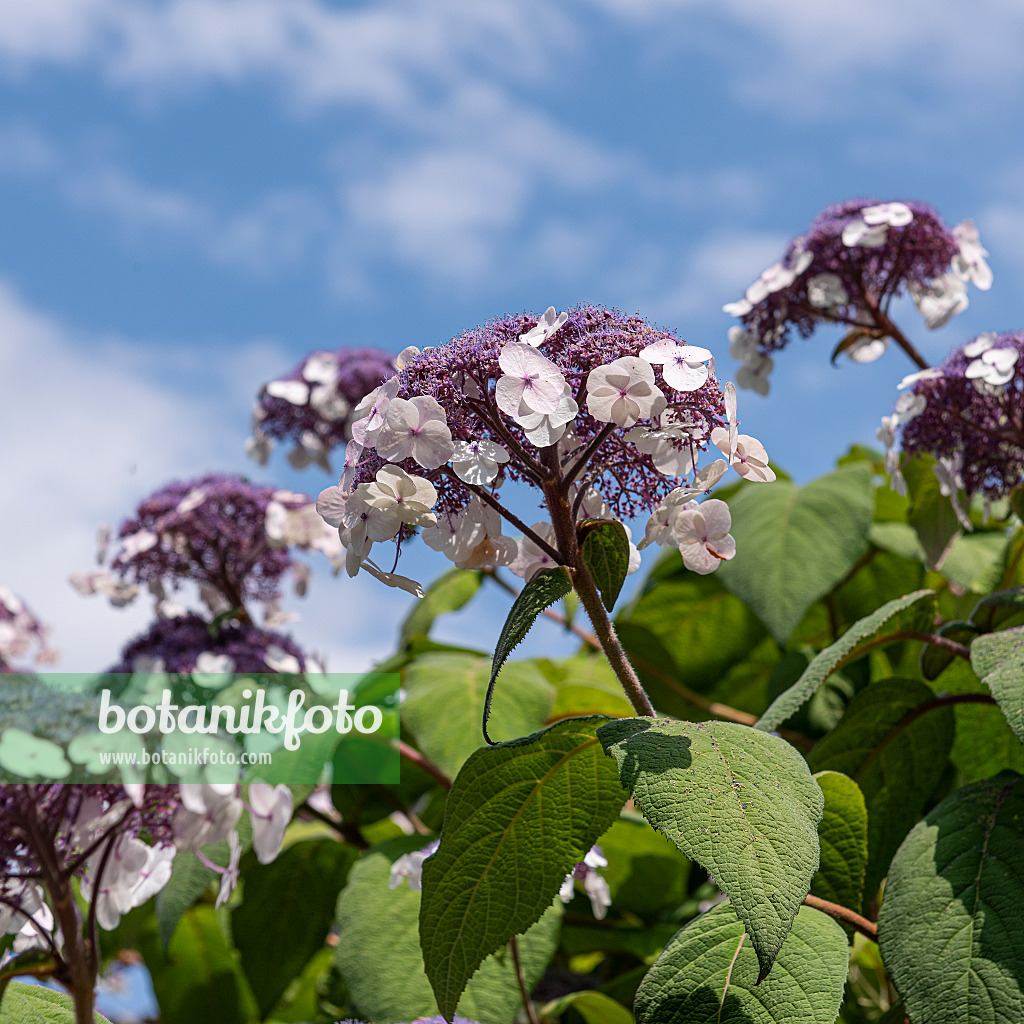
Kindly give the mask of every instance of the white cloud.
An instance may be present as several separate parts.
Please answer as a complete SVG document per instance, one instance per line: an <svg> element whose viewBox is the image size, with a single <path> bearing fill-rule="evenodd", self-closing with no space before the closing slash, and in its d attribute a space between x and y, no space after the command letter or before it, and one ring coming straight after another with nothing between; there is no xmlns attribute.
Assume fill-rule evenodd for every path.
<svg viewBox="0 0 1024 1024"><path fill-rule="evenodd" d="M60 671L96 671L111 665L124 641L147 626L151 616L147 600L126 609L111 609L103 598L80 598L66 581L70 574L94 565L96 527L103 523L116 527L145 495L174 479L186 479L214 470L254 474L255 467L241 455L250 404L257 385L295 362L278 343L266 340L195 350L84 336L28 305L0 280L0 464L5 496L0 505L0 529L4 551L1 582L19 594L53 630L53 643L63 652ZM330 651L337 670L361 669L390 650L394 637L371 593L376 582L359 580L341 591L321 564L315 566L314 597L295 605L307 617L292 631L301 646Z"/></svg>

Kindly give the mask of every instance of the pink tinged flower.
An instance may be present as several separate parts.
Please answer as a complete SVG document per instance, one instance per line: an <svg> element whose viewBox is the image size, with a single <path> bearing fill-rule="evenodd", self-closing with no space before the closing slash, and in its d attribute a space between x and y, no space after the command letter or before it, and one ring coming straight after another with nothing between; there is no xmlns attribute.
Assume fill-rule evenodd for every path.
<svg viewBox="0 0 1024 1024"><path fill-rule="evenodd" d="M953 235L960 247L958 255L954 256L952 263L953 270L961 279L973 281L979 289L988 290L991 286L993 278L992 273L985 259L990 254L981 246L977 229L972 220L965 220L952 229Z"/></svg>
<svg viewBox="0 0 1024 1024"><path fill-rule="evenodd" d="M688 499L688 491L682 488L676 488L667 495L651 515L646 525L644 537L637 546L640 550L654 543L664 547L676 546L675 532L678 517L683 511L696 508L699 503Z"/></svg>
<svg viewBox="0 0 1024 1024"><path fill-rule="evenodd" d="M126 561L154 547L159 542L155 533L144 529L124 537L122 541L122 548L117 558L118 561Z"/></svg>
<svg viewBox="0 0 1024 1024"><path fill-rule="evenodd" d="M363 398L353 410L352 437L362 447L374 447L377 437L383 427L389 404L397 395L400 387L397 375L390 378Z"/></svg>
<svg viewBox="0 0 1024 1024"><path fill-rule="evenodd" d="M751 308L761 302L771 294L788 288L800 273L795 267L791 268L784 267L781 262L777 262L762 272L759 278L746 290L745 299L751 304ZM806 269L808 263L804 263L802 269Z"/></svg>
<svg viewBox="0 0 1024 1024"><path fill-rule="evenodd" d="M332 380L331 382L317 385L312 388L310 393L309 406L319 417L329 422L335 422L346 418L351 409L350 403L337 389L336 381Z"/></svg>
<svg viewBox="0 0 1024 1024"><path fill-rule="evenodd" d="M849 301L849 296L839 276L832 273L822 273L810 278L807 283L808 302L816 308L831 310L847 305Z"/></svg>
<svg viewBox="0 0 1024 1024"><path fill-rule="evenodd" d="M587 410L594 418L604 422L613 423L620 427L632 427L640 418L651 418L660 414L667 405L664 395L654 382L654 370L647 361L638 357L626 356L591 371L587 379Z"/></svg>
<svg viewBox="0 0 1024 1024"><path fill-rule="evenodd" d="M506 449L496 443L486 440L476 440L471 442L455 441L452 459L452 466L457 476L466 483L487 486L498 476L499 465L508 462L510 457Z"/></svg>
<svg viewBox="0 0 1024 1024"><path fill-rule="evenodd" d="M557 411L566 383L564 377L556 364L528 345L511 341L503 347L499 357L499 365L505 374L496 382L495 397L498 408L512 419L516 419L522 406L535 413L549 414Z"/></svg>
<svg viewBox="0 0 1024 1024"><path fill-rule="evenodd" d="M535 574L543 569L552 568L558 564L548 553L530 538L524 537L519 540L517 557L508 565L511 572L527 581ZM555 541L554 529L549 522L538 522L531 526L533 533L554 547Z"/></svg>
<svg viewBox="0 0 1024 1024"><path fill-rule="evenodd" d="M346 508L347 496L338 485L334 485L323 490L317 498L316 511L328 525L337 528L342 526Z"/></svg>
<svg viewBox="0 0 1024 1024"><path fill-rule="evenodd" d="M721 561L732 559L736 552L735 541L728 532L731 526L731 516L726 502L716 499L708 499L695 509L683 511L676 520L676 540L686 568L703 575L714 573Z"/></svg>
<svg viewBox="0 0 1024 1024"><path fill-rule="evenodd" d="M1016 348L1006 347L997 349L989 347L970 363L965 370L965 378L983 382L994 387L1004 386L1013 378L1018 357Z"/></svg>
<svg viewBox="0 0 1024 1024"><path fill-rule="evenodd" d="M454 451L450 429L447 425L446 414L438 402L430 396L418 396L410 400L395 398L389 403L384 424L377 438L376 447L381 457L391 462L401 462L410 457L427 470L435 469L448 462Z"/></svg>
<svg viewBox="0 0 1024 1024"><path fill-rule="evenodd" d="M896 425L901 425L910 421L923 412L927 404L924 395L907 392L898 396L894 409L894 416Z"/></svg>
<svg viewBox="0 0 1024 1024"><path fill-rule="evenodd" d="M421 888L423 862L438 849L439 841L435 840L420 850L405 854L398 858L392 865L388 885L388 889L394 889L400 886L403 881L407 881L411 890L419 892Z"/></svg>
<svg viewBox="0 0 1024 1024"><path fill-rule="evenodd" d="M398 574L385 571L368 558L365 558L361 567L380 582L390 587L403 590L420 599L424 598L424 590L420 583L407 577Z"/></svg>
<svg viewBox="0 0 1024 1024"><path fill-rule="evenodd" d="M197 508L206 500L207 492L202 488L193 488L188 493L176 507L177 514L185 514L192 511Z"/></svg>
<svg viewBox="0 0 1024 1024"><path fill-rule="evenodd" d="M306 360L302 370L302 377L310 383L323 385L327 384L334 385L337 379L339 364L337 355L327 352L316 352Z"/></svg>
<svg viewBox="0 0 1024 1024"><path fill-rule="evenodd" d="M776 480L776 475L769 465L767 452L758 440L746 434L736 434L734 450L729 452L730 443L728 431L724 428L715 428L711 434L711 441L724 453L730 455L730 463L739 475L753 482L770 482Z"/></svg>
<svg viewBox="0 0 1024 1024"><path fill-rule="evenodd" d="M564 312L557 314L554 307L550 306L541 317L536 326L527 332L519 335L519 342L535 347L539 347L548 338L561 328L568 319L568 313Z"/></svg>
<svg viewBox="0 0 1024 1024"><path fill-rule="evenodd" d="M309 397L309 386L301 381L279 380L268 383L265 387L265 393L270 396L281 399L297 406L305 405Z"/></svg>
<svg viewBox="0 0 1024 1024"><path fill-rule="evenodd" d="M263 783L251 783L248 793L252 826L252 847L260 863L267 864L273 861L280 851L287 826L291 819L293 807L292 795L288 787L282 784L275 786Z"/></svg>
<svg viewBox="0 0 1024 1024"><path fill-rule="evenodd" d="M557 407L554 412L547 414L533 412L528 405L522 402L516 421L524 431L530 443L539 448L548 447L560 441L565 434L568 425L575 419L579 412L579 407L574 398L571 386L566 382Z"/></svg>
<svg viewBox="0 0 1024 1024"><path fill-rule="evenodd" d="M672 341L665 340L646 347L640 353L640 358L652 364L663 364L662 374L666 383L677 391L686 392L698 390L707 380L709 375L708 367L704 364L713 357L709 350L696 346L680 345Z"/></svg>
<svg viewBox="0 0 1024 1024"><path fill-rule="evenodd" d="M181 806L175 815L173 825L175 846L180 851L197 849L201 846L223 840L233 831L243 809L243 805L237 794L237 785L229 783L182 783L179 788L181 799Z"/></svg>
<svg viewBox="0 0 1024 1024"><path fill-rule="evenodd" d="M930 329L936 329L944 325L947 321L967 308L968 304L965 282L951 271L934 279L926 286L922 286L913 281L908 282L908 289L917 307Z"/></svg>
<svg viewBox="0 0 1024 1024"><path fill-rule="evenodd" d="M398 518L401 522L414 526L434 526L437 520L431 510L437 501L437 492L432 483L424 478L412 476L397 466L386 466L377 471L374 483L360 484L356 492L368 505Z"/></svg>
<svg viewBox="0 0 1024 1024"><path fill-rule="evenodd" d="M359 465L360 459L364 450L364 445L353 438L347 443L344 456L342 472L339 479L339 488L346 493L350 493Z"/></svg>

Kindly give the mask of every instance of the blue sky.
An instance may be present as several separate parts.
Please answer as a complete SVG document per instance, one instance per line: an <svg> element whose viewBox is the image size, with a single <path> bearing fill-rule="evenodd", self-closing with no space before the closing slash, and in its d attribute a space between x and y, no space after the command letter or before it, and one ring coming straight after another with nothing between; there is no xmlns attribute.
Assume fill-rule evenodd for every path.
<svg viewBox="0 0 1024 1024"><path fill-rule="evenodd" d="M0 0L0 480L0 577L52 625L68 671L103 667L148 617L148 608L118 612L73 594L65 577L91 564L95 526L118 521L143 495L172 478L228 469L315 493L333 480L314 469L294 474L279 457L262 471L241 455L254 390L314 348L372 344L391 349L436 343L499 313L590 300L638 311L716 353L720 376L731 376L722 303L734 299L826 203L858 195L930 201L950 225L973 216L990 253L996 283L945 329L928 333L911 306L900 320L933 361L979 330L1019 329L1024 265L1024 145L1021 141L1024 9L1016 0L847 4L806 0L411 0L334 4L321 0ZM895 352L870 367L829 367L830 336L796 343L779 357L770 399L741 393L739 416L777 462L803 481L825 470L851 440L869 441L907 366ZM357 669L388 649L405 601L369 579L335 581L321 573L293 631L302 644L328 652L336 670ZM496 600L449 624L447 636L498 632ZM418 553L402 564L429 577L443 565Z"/></svg>

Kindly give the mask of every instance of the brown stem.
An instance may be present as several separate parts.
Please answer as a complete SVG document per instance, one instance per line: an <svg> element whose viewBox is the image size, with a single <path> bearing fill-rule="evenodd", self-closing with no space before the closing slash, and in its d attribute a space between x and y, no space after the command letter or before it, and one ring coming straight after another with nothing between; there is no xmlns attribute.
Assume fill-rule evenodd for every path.
<svg viewBox="0 0 1024 1024"><path fill-rule="evenodd" d="M529 1024L539 1024L526 984L519 953L518 936L512 936L509 943L510 950L518 987L520 992L522 1002Z"/></svg>
<svg viewBox="0 0 1024 1024"><path fill-rule="evenodd" d="M865 294L865 300L875 317L877 324L888 335L894 339L897 344L918 368L922 370L927 369L931 366L920 354L910 341L881 308L877 305L869 294Z"/></svg>
<svg viewBox="0 0 1024 1024"><path fill-rule="evenodd" d="M877 943L877 925L853 910L809 894L805 897L804 904L825 913L840 923L852 928Z"/></svg>
<svg viewBox="0 0 1024 1024"><path fill-rule="evenodd" d="M393 740L392 744L404 758L415 764L432 777L444 788L448 790L452 789L452 781L448 776L421 753L401 740Z"/></svg>

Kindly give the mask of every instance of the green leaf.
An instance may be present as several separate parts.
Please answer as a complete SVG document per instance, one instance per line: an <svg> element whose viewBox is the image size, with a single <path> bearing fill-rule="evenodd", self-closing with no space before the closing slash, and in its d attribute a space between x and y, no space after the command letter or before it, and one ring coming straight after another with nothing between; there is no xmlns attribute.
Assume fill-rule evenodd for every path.
<svg viewBox="0 0 1024 1024"><path fill-rule="evenodd" d="M576 527L581 543L581 555L599 590L605 607L609 610L613 608L627 574L629 559L629 539L621 522L610 520L585 520Z"/></svg>
<svg viewBox="0 0 1024 1024"><path fill-rule="evenodd" d="M866 548L873 510L870 465L854 462L801 488L781 481L744 488L730 503L733 536L738 549L734 559L721 565L717 574L723 583L753 609L779 643L784 643L809 607L829 591L849 572Z"/></svg>
<svg viewBox="0 0 1024 1024"><path fill-rule="evenodd" d="M965 590L983 593L998 585L1001 574L1004 553L1008 543L1007 537L1001 532L974 532L960 536L953 543L942 565L942 574L953 583Z"/></svg>
<svg viewBox="0 0 1024 1024"><path fill-rule="evenodd" d="M940 485L934 471L935 459L929 456L915 455L901 469L907 484L910 502L908 510L907 521L917 534L924 551L929 568L940 569L962 529L954 511L950 498L941 494Z"/></svg>
<svg viewBox="0 0 1024 1024"><path fill-rule="evenodd" d="M335 902L357 855L355 848L332 839L323 838L297 842L287 848L269 865L260 864L251 853L242 863L243 900L232 910L232 933L241 957L242 966L259 1007L261 1017L265 1018L284 993L290 983L323 945L333 922Z"/></svg>
<svg viewBox="0 0 1024 1024"><path fill-rule="evenodd" d="M796 750L777 737L732 723L634 719L610 722L599 729L598 736L619 767L620 776L648 821L690 858L700 863L713 875L746 926L759 959L762 975L766 975L810 886L819 858L817 827L823 811L823 794Z"/></svg>
<svg viewBox="0 0 1024 1024"><path fill-rule="evenodd" d="M526 584L514 603L503 627L494 653L490 678L485 698L482 719L482 732L488 743L492 743L487 732L487 723L496 679L510 653L524 638L541 612L570 592L572 586L568 571L562 565L554 568L539 571Z"/></svg>
<svg viewBox="0 0 1024 1024"><path fill-rule="evenodd" d="M547 1004L541 1010L541 1017L546 1020L558 1018L571 1008L582 1017L584 1024L633 1024L634 1020L633 1016L622 1004L595 990L585 990L571 993Z"/></svg>
<svg viewBox="0 0 1024 1024"><path fill-rule="evenodd" d="M625 798L613 763L606 758L596 735L604 717L565 720L536 735L474 753L459 772L448 799L438 852L424 863L420 933L426 969L442 1013L451 1015L466 983L483 959L540 918L574 865L580 861L617 816Z"/></svg>
<svg viewBox="0 0 1024 1024"><path fill-rule="evenodd" d="M211 904L200 904L185 911L165 954L154 928L144 934L139 947L150 974L159 1006L161 1024L248 1024L256 1011L252 996L237 965L234 951L223 937L214 908Z"/></svg>
<svg viewBox="0 0 1024 1024"><path fill-rule="evenodd" d="M425 972L418 931L421 895L403 884L394 889L388 889L392 857L380 847L370 851L354 868L338 902L338 946L335 960L348 987L354 1016L381 1024L412 1020L437 1014L438 1008ZM512 1024L522 1004L510 955L503 949L499 955L487 958L470 981L457 1007L460 1014L474 1020L497 1024ZM561 914L560 907L550 906L538 922L518 940L527 985L532 988L544 972L557 945Z"/></svg>
<svg viewBox="0 0 1024 1024"><path fill-rule="evenodd" d="M943 775L954 739L953 709L947 706L916 716L918 707L934 698L931 689L914 679L891 679L873 683L854 698L836 729L824 738L807 756L813 771L837 771L849 776L859 785L866 803L868 818L868 863L865 875L864 902L873 898L901 841L919 817Z"/></svg>
<svg viewBox="0 0 1024 1024"><path fill-rule="evenodd" d="M720 904L691 922L676 935L641 983L635 1002L636 1024L832 1024L839 1010L848 968L847 938L842 928L828 916L808 907L801 907L790 932L778 953L776 970L763 981L759 978L758 960L731 903Z"/></svg>
<svg viewBox="0 0 1024 1024"><path fill-rule="evenodd" d="M549 715L550 720L601 714L613 717L632 717L635 713L624 693L621 685L604 655L587 651L574 657L553 662L542 660L536 664L555 688L555 699Z"/></svg>
<svg viewBox="0 0 1024 1024"><path fill-rule="evenodd" d="M940 804L910 833L893 860L879 917L879 946L887 969L912 1020L937 1024L958 1024L967 1020L979 1024L1007 1024L1024 1019L1024 865L1024 787L1020 776L1006 771L993 779L963 787Z"/></svg>
<svg viewBox="0 0 1024 1024"><path fill-rule="evenodd" d="M853 624L840 639L819 653L811 662L796 683L774 700L755 727L767 731L775 730L798 710L813 694L829 675L861 656L872 642L886 634L920 626L924 620L930 621L934 610L934 594L927 590L920 590L887 603L873 613Z"/></svg>
<svg viewBox="0 0 1024 1024"><path fill-rule="evenodd" d="M930 681L937 679L954 660L957 656L950 651L932 644L924 644L920 656L920 667L923 677ZM936 635L968 646L981 631L979 627L971 622L963 620L952 620L944 623L934 631Z"/></svg>
<svg viewBox="0 0 1024 1024"><path fill-rule="evenodd" d="M15 981L9 984L0 1003L0 1024L77 1024L73 1001L69 995L39 986ZM110 1024L106 1017L96 1012L94 1018L96 1024Z"/></svg>
<svg viewBox="0 0 1024 1024"><path fill-rule="evenodd" d="M980 637L973 642L970 649L972 667L977 675L989 688L1018 739L1024 742L1024 626L1010 629Z"/></svg>
<svg viewBox="0 0 1024 1024"><path fill-rule="evenodd" d="M489 682L489 663L487 659L464 654L437 653L419 657L404 672L403 683L407 696L401 707L402 723L416 738L419 749L449 776L454 776L471 753L481 746L484 738L481 725ZM495 734L503 740L536 732L546 723L552 704L554 691L535 661L509 662L502 672L502 686L494 695Z"/></svg>
<svg viewBox="0 0 1024 1024"><path fill-rule="evenodd" d="M422 600L416 602L402 625L399 644L404 648L414 637L428 634L434 622L440 615L461 609L477 592L482 582L482 575L479 571L452 569L433 582L427 589Z"/></svg>
<svg viewBox="0 0 1024 1024"><path fill-rule="evenodd" d="M214 880L221 878L216 872L205 866L196 856L178 856L173 859L171 876L166 886L156 895L155 910L160 940L165 951L169 946L176 928L183 915L210 886ZM204 856L220 866L227 866L229 853L227 843L223 842L203 849Z"/></svg>
<svg viewBox="0 0 1024 1024"><path fill-rule="evenodd" d="M824 899L854 909L861 905L868 850L868 813L864 798L857 783L844 774L833 771L823 771L813 776L823 791L825 801L823 817L818 829L821 852L819 868L812 881L811 892Z"/></svg>
<svg viewBox="0 0 1024 1024"><path fill-rule="evenodd" d="M48 979L53 975L58 965L56 960L52 954L45 950L37 949L32 949L12 957L0 967L0 1001L2 1001L3 993L13 978L25 976L30 976L40 979Z"/></svg>
<svg viewBox="0 0 1024 1024"><path fill-rule="evenodd" d="M677 551L659 562L640 597L617 617L616 628L621 641L645 684L659 686L668 700L659 701L653 692L652 699L660 711L682 717L684 709L673 703L671 691L646 674L645 661L672 678L679 676L678 666L686 665L684 680L691 689L701 691L717 682L730 668L743 660L765 637L767 631L755 614L713 575L701 576L684 570ZM679 571L666 577L656 574L677 562ZM650 651L652 635L660 644L655 651Z"/></svg>
<svg viewBox="0 0 1024 1024"><path fill-rule="evenodd" d="M1016 587L1011 589L990 594L980 600L971 613L970 621L978 625L983 631L990 632L1009 619L1024 612L1024 587Z"/></svg>

